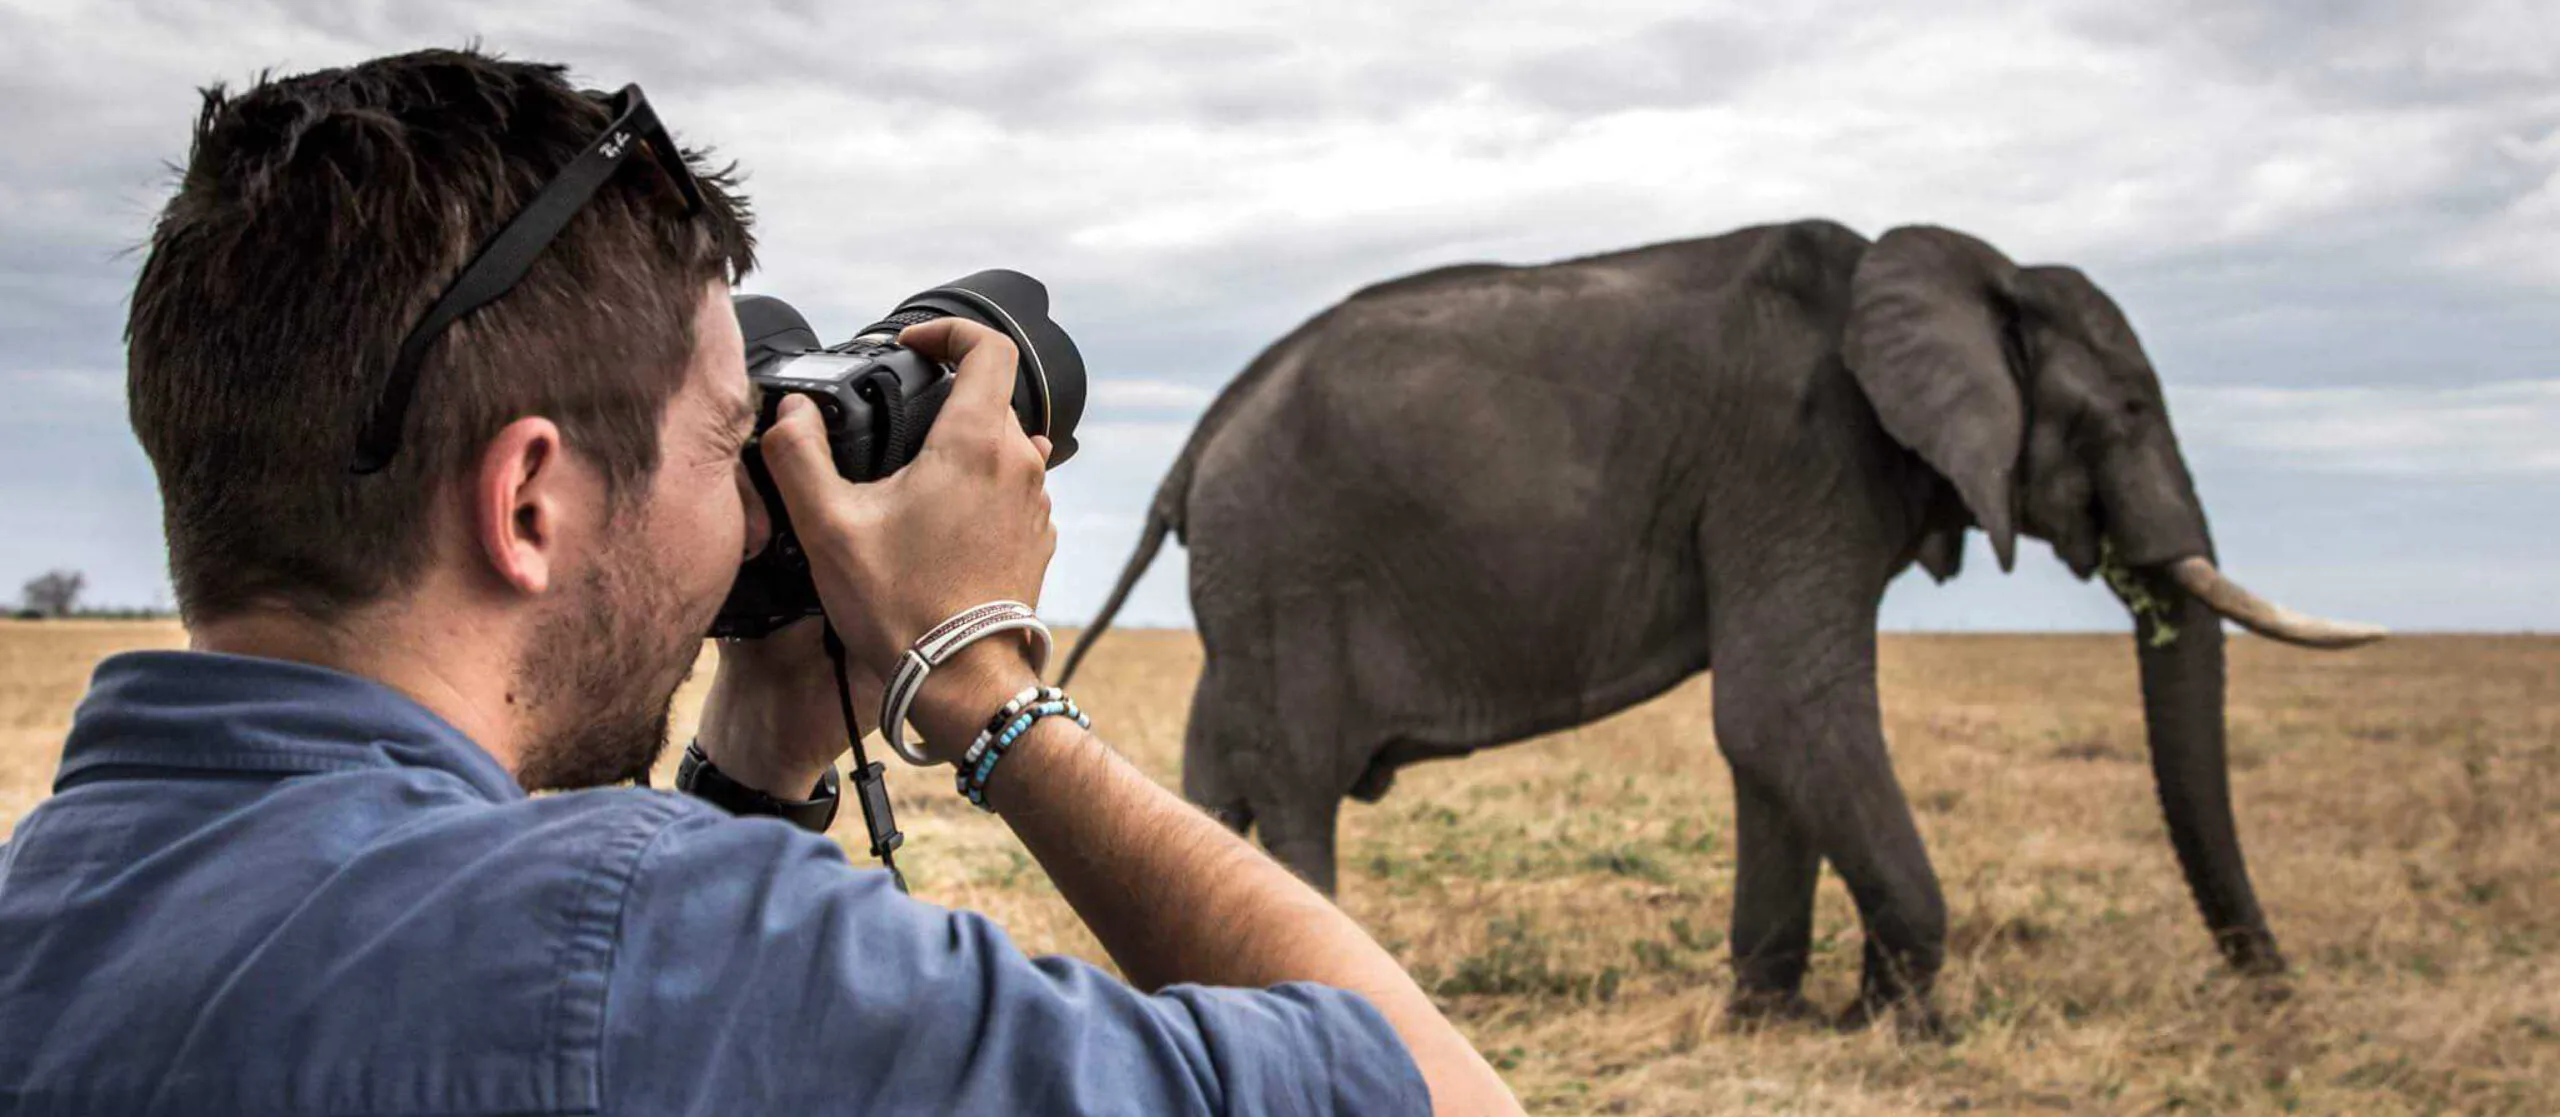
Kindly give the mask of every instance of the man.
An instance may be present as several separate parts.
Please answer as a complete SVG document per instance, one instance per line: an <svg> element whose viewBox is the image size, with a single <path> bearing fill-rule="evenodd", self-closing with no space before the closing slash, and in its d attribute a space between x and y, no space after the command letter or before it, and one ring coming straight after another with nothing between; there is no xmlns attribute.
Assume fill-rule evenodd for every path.
<svg viewBox="0 0 2560 1117"><path fill-rule="evenodd" d="M1026 959L985 919L908 899L822 838L773 818L736 818L687 794L600 786L642 774L664 743L669 705L740 560L763 546L767 519L739 464L755 419L727 286L753 264L744 201L671 147L633 158L610 103L570 90L556 67L431 51L208 94L181 185L160 220L134 295L128 337L131 418L161 483L172 573L192 650L110 658L77 713L56 786L0 853L0 1113L1517 1112L1500 1081L1384 952L1327 902L1062 717L1039 719L991 774L985 793L1137 987L1070 959ZM1033 601L1053 545L1040 446L1005 406L1017 354L1001 334L948 318L908 330L904 342L958 367L955 391L918 460L888 480L856 487L834 474L812 409L790 400L763 445L853 669L874 692L909 642L950 614L993 599ZM828 663L804 628L723 650L698 742L716 772L780 801L806 799L845 741ZM601 183L501 294L402 351L456 275L553 180L593 165ZM911 718L943 761L1036 675L1022 644L988 639L931 673Z"/></svg>

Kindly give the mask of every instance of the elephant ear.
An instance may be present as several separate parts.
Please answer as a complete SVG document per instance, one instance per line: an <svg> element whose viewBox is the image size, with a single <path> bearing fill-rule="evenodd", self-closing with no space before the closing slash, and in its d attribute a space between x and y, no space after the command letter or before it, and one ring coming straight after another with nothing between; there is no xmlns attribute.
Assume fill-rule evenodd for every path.
<svg viewBox="0 0 2560 1117"><path fill-rule="evenodd" d="M2005 342L2014 313L2018 267L1978 238L1936 227L1909 226L1890 230L1865 253L1854 275L1842 350L1845 361L1889 434L1947 479L1989 538L2003 571L2013 568L2017 527L2015 478L2025 431L2025 400Z"/></svg>

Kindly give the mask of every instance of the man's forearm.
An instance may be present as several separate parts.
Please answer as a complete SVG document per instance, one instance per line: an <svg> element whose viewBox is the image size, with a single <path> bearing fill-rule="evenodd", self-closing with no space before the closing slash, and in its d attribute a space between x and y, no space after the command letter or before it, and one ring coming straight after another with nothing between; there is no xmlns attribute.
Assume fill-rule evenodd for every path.
<svg viewBox="0 0 2560 1117"><path fill-rule="evenodd" d="M1097 738L1060 718L1042 721L996 769L989 798L1132 982L1150 990L1178 982L1253 987L1306 980L1361 993L1373 1003L1405 1042L1430 1085L1436 1113L1517 1113L1517 1104L1490 1066L1441 1014L1390 955L1333 904L1274 861L1119 758Z"/></svg>
<svg viewBox="0 0 2560 1117"><path fill-rule="evenodd" d="M1064 721L1044 721L999 765L989 789L990 800L1135 984L1151 989L1178 982L1257 987L1295 979L1347 984L1307 972L1337 953L1275 908L1324 909L1338 920L1329 903L1243 841L1155 785L1093 736ZM1246 944L1262 923L1290 924L1286 943ZM1361 949L1369 946L1366 935L1347 925L1320 929L1357 935Z"/></svg>

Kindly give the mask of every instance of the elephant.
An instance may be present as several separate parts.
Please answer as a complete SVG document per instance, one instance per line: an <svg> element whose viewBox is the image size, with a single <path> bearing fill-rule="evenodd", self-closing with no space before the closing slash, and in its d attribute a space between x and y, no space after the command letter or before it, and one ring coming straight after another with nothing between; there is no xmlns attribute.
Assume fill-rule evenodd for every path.
<svg viewBox="0 0 2560 1117"><path fill-rule="evenodd" d="M2150 757L2169 834L2204 923L2228 965L2251 975L2281 974L2286 965L2253 890L2235 828L2225 759L2223 618L2277 641L2331 649L2379 639L2380 627L2301 616L2221 575L2203 508L2168 418L2158 377L2120 307L2077 268L2018 265L1980 238L1936 226L1900 226L1873 240L1830 220L1805 220L1531 266L1466 263L1362 288L1268 347L1213 401L1154 496L1135 552L1060 676L1069 679L1171 532L1190 549L1190 595L1205 656L1183 748L1183 792L1329 893L1340 801L1384 795L1397 769L1590 722L1713 667L1712 729L1735 786L1731 1019L1803 1016L1818 869L1827 860L1849 887L1865 938L1859 992L1838 1021L1860 1027L1898 1008L1925 1029L1942 1025L1927 995L1945 957L1947 905L1887 753L1877 695L1877 611L1888 582L1916 562L1941 582L1957 574L1967 531L1980 529L2006 572L2021 533L2043 541L2083 581L2100 574L2132 614Z"/></svg>

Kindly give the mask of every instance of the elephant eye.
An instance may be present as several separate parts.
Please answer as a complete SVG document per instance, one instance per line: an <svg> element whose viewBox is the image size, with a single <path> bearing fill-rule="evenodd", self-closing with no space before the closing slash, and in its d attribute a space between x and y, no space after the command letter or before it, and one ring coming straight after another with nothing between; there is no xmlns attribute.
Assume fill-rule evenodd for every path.
<svg viewBox="0 0 2560 1117"><path fill-rule="evenodd" d="M2125 401L2122 406L2122 412L2128 416L2138 417L2144 414L2149 410L2147 401L2137 398L2132 398Z"/></svg>

